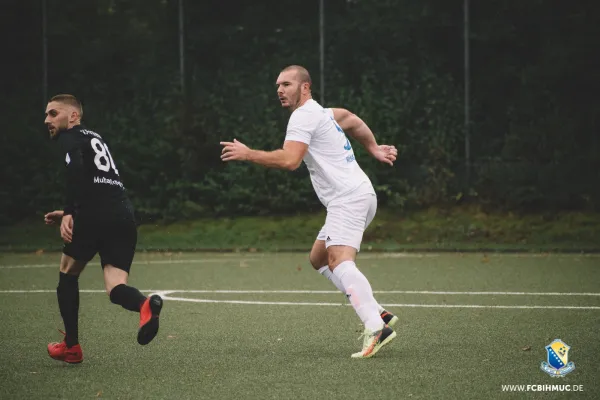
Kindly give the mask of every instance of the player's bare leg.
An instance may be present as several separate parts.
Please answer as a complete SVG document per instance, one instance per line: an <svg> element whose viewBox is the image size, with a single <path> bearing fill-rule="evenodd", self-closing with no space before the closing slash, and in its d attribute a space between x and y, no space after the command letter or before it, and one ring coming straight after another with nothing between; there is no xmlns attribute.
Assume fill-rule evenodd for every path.
<svg viewBox="0 0 600 400"><path fill-rule="evenodd" d="M79 300L79 289L78 280L79 276L86 266L85 262L76 261L71 257L64 254L61 256L59 282L57 289L57 295L59 307L65 330L65 337L63 341L50 343L47 348L50 356L54 359L70 363L79 363L83 361L83 356L81 347L78 340L78 322Z"/></svg>
<svg viewBox="0 0 600 400"><path fill-rule="evenodd" d="M332 271L329 267L329 257L324 240L316 240L311 250L309 257L312 267L333 283L340 292L347 296L346 291L340 280ZM383 321L390 326L394 326L398 321L398 317L386 310L377 303L378 310Z"/></svg>
<svg viewBox="0 0 600 400"><path fill-rule="evenodd" d="M365 326L363 346L361 351L352 355L353 358L368 358L374 355L397 335L389 326L382 321L379 310L379 306L374 297L371 286L367 279L358 269L355 263L356 253L356 249L350 246L332 245L327 248L329 267L343 285L354 309Z"/></svg>
<svg viewBox="0 0 600 400"><path fill-rule="evenodd" d="M309 257L310 262L314 269L324 276L334 284L338 290L344 294L347 294L343 286L339 280L328 267L328 255L324 240L316 240L311 250Z"/></svg>
<svg viewBox="0 0 600 400"><path fill-rule="evenodd" d="M112 303L120 305L127 310L141 313L137 339L139 344L144 345L153 340L157 333L159 328L159 316L163 303L161 296L153 295L147 298L137 289L127 285L128 276L128 272L107 263L103 268L104 274L105 287Z"/></svg>

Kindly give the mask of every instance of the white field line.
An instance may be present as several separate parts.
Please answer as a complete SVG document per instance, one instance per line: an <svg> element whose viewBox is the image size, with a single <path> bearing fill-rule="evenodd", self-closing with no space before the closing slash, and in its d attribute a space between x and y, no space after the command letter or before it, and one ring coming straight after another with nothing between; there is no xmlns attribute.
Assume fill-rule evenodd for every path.
<svg viewBox="0 0 600 400"><path fill-rule="evenodd" d="M491 291L404 291L400 290L382 291L375 290L373 293L378 294L407 294L430 295L509 295L532 296L600 296L600 293L582 292L513 292ZM340 291L324 290L169 290L170 293L195 293L210 294L214 293L237 294L340 294Z"/></svg>
<svg viewBox="0 0 600 400"><path fill-rule="evenodd" d="M141 290L147 292L158 294L162 296L164 300L175 301L201 303L226 304L255 305L274 305L297 306L340 306L349 305L342 302L300 302L266 301L226 300L200 299L170 296L173 293L316 293L339 293L335 291L231 291L217 290L209 291L187 290ZM600 306L552 306L530 305L488 305L458 304L454 305L446 304L418 304L396 303L386 303L381 305L387 307L410 308L466 308L489 309L557 309L580 310L600 310ZM55 290L41 290L1 290L0 294L29 293L55 293ZM105 290L80 290L84 293L105 293ZM383 291L382 293L390 293Z"/></svg>
<svg viewBox="0 0 600 400"><path fill-rule="evenodd" d="M261 261L267 258L265 255L253 253L247 254L242 253L233 255L231 254L224 255L219 258L189 259L176 259L156 260L144 261L138 260L134 261L133 266L138 265L158 265L163 264L167 265L176 264L197 264L208 263L231 262L243 261L248 262ZM359 256L359 259L370 259L411 258L438 257L440 254L414 253L382 253L380 254L367 254ZM36 264L26 264L4 265L0 265L0 269L42 268L58 268L60 259L58 257L56 263ZM277 253L268 253L272 255ZM287 253L280 253L284 255Z"/></svg>
<svg viewBox="0 0 600 400"><path fill-rule="evenodd" d="M148 265L163 264L167 265L172 264L192 264L213 263L235 261L239 260L236 258L226 259L228 258L216 258L214 259L209 259L171 260L162 260L140 261L135 261L132 266L139 265ZM58 259L57 262L52 264L34 264L12 265L8 265L0 266L0 269L9 269L32 268L48 268L53 267L58 269L59 265ZM250 259L246 259L243 261L254 261L256 260ZM91 265L94 262L90 262Z"/></svg>
<svg viewBox="0 0 600 400"><path fill-rule="evenodd" d="M387 307L408 308L475 308L498 309L560 309L583 310L600 310L600 306L517 306L487 305L449 305L445 304L441 305L435 304L397 304L388 303L380 305ZM337 303L328 303L322 302L318 303L312 302L277 302L255 301L229 300L191 299L193 298L171 297L166 294L163 298L164 300L175 301L202 303L233 304L254 305L266 305L305 306L349 306L349 304Z"/></svg>
<svg viewBox="0 0 600 400"><path fill-rule="evenodd" d="M140 265L158 265L162 264L166 265L177 264L197 264L227 262L236 262L240 261L248 262L263 261L266 257L258 255L243 255L239 256L224 256L221 258L206 258L192 259L162 260L138 261L133 261L133 266ZM394 258L399 258L403 257L410 258L435 257L437 256L434 254L421 254L399 253L395 257L392 253L388 256L371 254L359 257L362 259L368 260ZM58 268L60 258L55 263L49 264L26 264L4 265L0 265L0 269L40 268Z"/></svg>
<svg viewBox="0 0 600 400"><path fill-rule="evenodd" d="M600 293L588 292L513 292L491 291L412 291L392 290L390 291L372 291L376 294L405 294L428 295L486 295L509 296L600 296ZM340 294L340 291L326 290L188 290L166 289L142 289L141 292L164 293L183 293L206 294ZM55 290L47 289L20 290L0 290L0 294L17 293L55 293ZM104 290L79 290L83 293L104 293Z"/></svg>
<svg viewBox="0 0 600 400"><path fill-rule="evenodd" d="M136 260L133 265L161 265L195 264L244 261L249 262L262 261L278 253L247 253L227 253L218 258L190 259L177 259L155 260L146 261ZM434 258L443 255L480 255L484 253L425 253L402 252L398 253L367 253L358 256L358 261L365 260L380 260L404 258ZM583 254L575 253L571 254L533 253L501 253L497 254L491 253L485 253L491 257L497 256L502 257L536 258L553 257L587 258L592 257L600 257L600 254ZM26 264L0 265L0 269L42 268L58 268L59 264L59 257L56 263L40 264ZM289 253L279 253L284 257Z"/></svg>

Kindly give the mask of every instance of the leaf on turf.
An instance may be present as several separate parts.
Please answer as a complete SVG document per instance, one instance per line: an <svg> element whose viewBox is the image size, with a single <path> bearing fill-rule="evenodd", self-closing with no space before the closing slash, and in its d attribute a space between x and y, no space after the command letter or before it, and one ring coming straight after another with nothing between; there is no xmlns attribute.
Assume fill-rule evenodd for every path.
<svg viewBox="0 0 600 400"><path fill-rule="evenodd" d="M522 351L529 351L531 350L531 346L526 346L522 348Z"/></svg>
<svg viewBox="0 0 600 400"><path fill-rule="evenodd" d="M44 250L42 249L38 249L35 253L36 255L40 255L44 254Z"/></svg>
<svg viewBox="0 0 600 400"><path fill-rule="evenodd" d="M302 269L303 268L299 265L297 265L296 269L298 270L296 271L301 271Z"/></svg>
<svg viewBox="0 0 600 400"><path fill-rule="evenodd" d="M174 335L168 335L167 338L170 339L176 338L176 336Z"/></svg>
<svg viewBox="0 0 600 400"><path fill-rule="evenodd" d="M96 395L96 397L101 397L102 395L102 391L99 391Z"/></svg>

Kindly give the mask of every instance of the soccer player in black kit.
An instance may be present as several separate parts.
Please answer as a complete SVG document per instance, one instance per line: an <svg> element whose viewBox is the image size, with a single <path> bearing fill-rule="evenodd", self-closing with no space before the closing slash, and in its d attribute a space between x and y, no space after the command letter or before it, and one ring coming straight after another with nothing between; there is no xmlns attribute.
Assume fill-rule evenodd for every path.
<svg viewBox="0 0 600 400"><path fill-rule="evenodd" d="M83 361L83 354L78 338L79 291L78 278L88 262L98 253L103 271L105 287L111 301L128 310L141 313L137 339L139 344L146 345L156 336L159 324L158 320L163 301L158 295L146 297L135 288L127 285L128 276L136 248L137 232L133 209L120 178L117 167L106 143L101 136L81 125L83 110L80 102L72 95L62 94L53 97L47 105L45 122L51 138L58 142L66 166L67 182L66 202L63 209L45 214L46 225L60 222L60 233L64 243L57 293L59 308L64 324L64 341L48 344L48 354L54 359L70 363L79 363Z"/></svg>

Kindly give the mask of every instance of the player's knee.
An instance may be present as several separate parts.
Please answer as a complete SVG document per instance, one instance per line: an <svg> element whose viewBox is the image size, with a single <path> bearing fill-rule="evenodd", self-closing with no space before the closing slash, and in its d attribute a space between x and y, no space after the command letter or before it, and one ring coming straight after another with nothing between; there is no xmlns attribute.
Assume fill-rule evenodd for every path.
<svg viewBox="0 0 600 400"><path fill-rule="evenodd" d="M314 269L319 269L318 263L314 256L313 257L312 251L309 255L309 260Z"/></svg>
<svg viewBox="0 0 600 400"><path fill-rule="evenodd" d="M330 254L328 256L328 264L329 268L333 271L333 269L341 262L337 260L339 259L334 255Z"/></svg>
<svg viewBox="0 0 600 400"><path fill-rule="evenodd" d="M126 282L120 281L116 281L118 282L106 282L105 285L106 292L109 297L111 297L111 293L112 295L114 289L119 286L122 285L126 285Z"/></svg>
<svg viewBox="0 0 600 400"><path fill-rule="evenodd" d="M104 272L104 280L106 292L110 296L113 289L120 285L126 285L128 280L128 273L125 271L115 267L112 265L108 264L104 266L103 274Z"/></svg>
<svg viewBox="0 0 600 400"><path fill-rule="evenodd" d="M319 270L322 267L327 265L327 259L321 256L315 252L311 252L309 255L309 260L311 264L315 270Z"/></svg>
<svg viewBox="0 0 600 400"><path fill-rule="evenodd" d="M85 264L83 263L79 263L73 260L67 261L69 262L62 260L60 266L60 272L61 272L68 275L79 276L85 266Z"/></svg>
<svg viewBox="0 0 600 400"><path fill-rule="evenodd" d="M105 289L108 296L112 298L111 294L112 294L114 289L119 286L122 285L126 285L127 283L128 282L124 279L112 278L114 279L106 278L105 276Z"/></svg>
<svg viewBox="0 0 600 400"><path fill-rule="evenodd" d="M354 261L356 257L356 249L350 246L342 245L337 245L335 246L330 246L327 250L328 264L330 269L332 270L340 264L345 261Z"/></svg>
<svg viewBox="0 0 600 400"><path fill-rule="evenodd" d="M80 271L77 270L74 265L61 265L60 268L60 272L61 272L68 275L79 275Z"/></svg>
<svg viewBox="0 0 600 400"><path fill-rule="evenodd" d="M345 261L352 261L352 258L344 254L340 254L332 252L328 254L328 264L327 264L332 271L336 267L340 264Z"/></svg>

